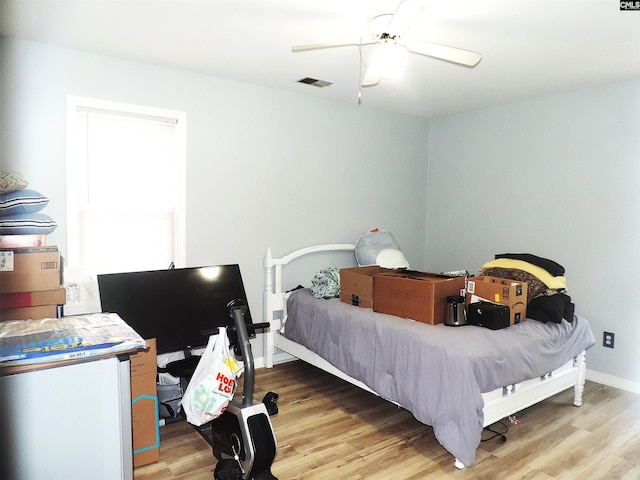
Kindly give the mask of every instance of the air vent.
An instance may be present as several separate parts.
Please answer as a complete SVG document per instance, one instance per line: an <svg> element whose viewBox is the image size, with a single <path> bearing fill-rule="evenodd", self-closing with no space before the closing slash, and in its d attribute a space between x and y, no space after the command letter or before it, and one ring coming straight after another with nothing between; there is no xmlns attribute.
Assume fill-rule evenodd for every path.
<svg viewBox="0 0 640 480"><path fill-rule="evenodd" d="M325 80L320 80L308 77L306 77L299 80L298 79L298 83L301 83L315 86L320 88L329 86L333 84L332 82L324 81Z"/></svg>

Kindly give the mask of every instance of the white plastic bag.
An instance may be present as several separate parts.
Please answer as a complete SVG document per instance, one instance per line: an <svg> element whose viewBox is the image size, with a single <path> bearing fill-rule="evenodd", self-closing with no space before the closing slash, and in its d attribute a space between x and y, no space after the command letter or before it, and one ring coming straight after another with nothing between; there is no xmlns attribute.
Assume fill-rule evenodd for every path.
<svg viewBox="0 0 640 480"><path fill-rule="evenodd" d="M210 335L206 348L183 395L181 403L189 423L198 426L202 425L218 417L226 408L233 397L236 386L236 378L237 364L229 352L228 343L229 343L225 327L219 327L217 335Z"/></svg>

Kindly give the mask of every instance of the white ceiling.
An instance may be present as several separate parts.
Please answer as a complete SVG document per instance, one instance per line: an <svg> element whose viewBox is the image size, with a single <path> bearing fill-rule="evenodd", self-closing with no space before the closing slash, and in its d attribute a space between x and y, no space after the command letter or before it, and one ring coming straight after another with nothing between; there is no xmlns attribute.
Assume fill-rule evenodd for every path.
<svg viewBox="0 0 640 480"><path fill-rule="evenodd" d="M292 53L292 44L368 39L367 21L377 14L394 12L400 0L63 0L0 0L0 34L144 62L357 104L360 70L359 48L351 47ZM426 18L411 30L415 38L481 52L484 59L473 69L412 54L401 76L362 90L362 103L425 118L621 80L640 78L640 12L620 11L618 0L419 0L426 8ZM332 87L320 88L295 82L305 76L333 82ZM365 62L373 47L363 47Z"/></svg>

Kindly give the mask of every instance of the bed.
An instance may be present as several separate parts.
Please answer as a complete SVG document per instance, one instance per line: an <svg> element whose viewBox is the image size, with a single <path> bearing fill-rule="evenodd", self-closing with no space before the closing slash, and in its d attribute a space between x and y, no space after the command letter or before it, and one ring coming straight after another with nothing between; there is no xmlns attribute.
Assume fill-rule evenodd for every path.
<svg viewBox="0 0 640 480"><path fill-rule="evenodd" d="M432 427L440 444L453 455L457 469L473 465L483 428L569 388L574 388L574 405L581 406L585 379L585 351L596 342L587 320L575 314L573 321L549 324L530 320L496 331L476 326L454 327L430 325L345 304L338 299L315 299L307 288L283 292L283 267L301 257L323 253L353 251L353 244L330 244L304 248L274 259L269 248L264 258L265 276L264 308L266 321L271 322L271 329L265 333L265 367L273 367L276 352L282 352L309 363L408 410L421 422ZM314 271L299 283L308 283Z"/></svg>

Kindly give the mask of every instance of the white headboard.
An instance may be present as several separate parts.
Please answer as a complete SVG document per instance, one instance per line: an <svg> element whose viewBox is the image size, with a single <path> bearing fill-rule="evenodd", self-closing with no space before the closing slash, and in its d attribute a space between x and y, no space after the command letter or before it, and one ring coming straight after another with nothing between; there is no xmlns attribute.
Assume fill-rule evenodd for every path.
<svg viewBox="0 0 640 480"><path fill-rule="evenodd" d="M265 365L271 368L274 349L274 337L282 327L282 321L286 316L286 305L282 279L282 267L296 259L304 256L317 253L354 251L355 244L327 244L307 247L292 252L280 258L274 258L269 247L264 258L265 275L264 280L264 322L271 322L271 328L265 332L265 343L264 347Z"/></svg>

